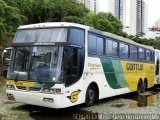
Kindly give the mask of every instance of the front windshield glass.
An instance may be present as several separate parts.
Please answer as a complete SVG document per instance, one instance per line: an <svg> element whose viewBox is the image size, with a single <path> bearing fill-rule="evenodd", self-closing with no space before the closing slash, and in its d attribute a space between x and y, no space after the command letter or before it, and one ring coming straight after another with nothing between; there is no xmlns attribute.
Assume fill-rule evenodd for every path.
<svg viewBox="0 0 160 120"><path fill-rule="evenodd" d="M67 40L67 28L44 28L42 29L22 29L18 30L15 37L13 41L13 43L24 43L24 42L28 43L43 42L66 42ZM47 32L47 36L46 34Z"/></svg>
<svg viewBox="0 0 160 120"><path fill-rule="evenodd" d="M9 72L8 73L8 77L9 79L22 80L30 80L44 82L54 81L55 82L60 82L61 69L62 63L62 59L63 47L52 47L40 46L42 47L36 46L32 47L16 47L13 49L12 60L10 66Z"/></svg>

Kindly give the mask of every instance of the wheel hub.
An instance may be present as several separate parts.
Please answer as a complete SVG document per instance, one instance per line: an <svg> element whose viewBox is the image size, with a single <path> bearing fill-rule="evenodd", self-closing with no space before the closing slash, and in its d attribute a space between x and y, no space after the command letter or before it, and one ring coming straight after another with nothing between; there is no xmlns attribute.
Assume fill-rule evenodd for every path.
<svg viewBox="0 0 160 120"><path fill-rule="evenodd" d="M92 100L94 99L94 94L93 90L89 90L89 99Z"/></svg>

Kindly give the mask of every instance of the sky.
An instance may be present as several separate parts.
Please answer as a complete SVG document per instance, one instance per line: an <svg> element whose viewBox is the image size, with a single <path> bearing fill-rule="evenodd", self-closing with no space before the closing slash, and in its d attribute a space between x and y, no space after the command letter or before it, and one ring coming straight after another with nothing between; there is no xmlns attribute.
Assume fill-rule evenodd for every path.
<svg viewBox="0 0 160 120"><path fill-rule="evenodd" d="M147 3L148 7L148 27L152 27L153 26L155 21L157 21L160 17L160 0L143 0ZM126 0L127 4L126 2L126 8L127 6L126 10L127 8L126 13L127 11L126 15L127 13L126 18L127 26L129 26L129 19L130 15L129 10L130 12L129 8L130 10L130 2L129 1L131 0ZM105 11L106 9L106 5L105 7L106 3L107 5L106 0L99 0L100 2L100 6L102 11Z"/></svg>
<svg viewBox="0 0 160 120"><path fill-rule="evenodd" d="M148 26L151 27L153 26L154 22L158 20L160 17L160 0L145 0L148 5Z"/></svg>

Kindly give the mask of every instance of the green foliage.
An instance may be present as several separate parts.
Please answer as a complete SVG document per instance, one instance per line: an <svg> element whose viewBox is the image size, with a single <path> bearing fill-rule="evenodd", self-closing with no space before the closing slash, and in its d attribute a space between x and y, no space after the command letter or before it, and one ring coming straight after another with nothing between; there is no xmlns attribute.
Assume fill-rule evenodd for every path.
<svg viewBox="0 0 160 120"><path fill-rule="evenodd" d="M83 24L93 27L100 30L116 34L120 36L127 37L131 39L134 38L133 40L138 43L152 46L155 48L160 49L160 38L156 38L155 40L151 39L143 39L138 37L130 36L129 37L127 33L123 32L123 27L121 21L115 17L110 13L103 13L103 12L96 14L92 11L88 11L83 4L76 3L72 0L0 0L0 46L4 45L3 46L11 44L14 34L18 26L22 25L23 24L30 24L44 22L71 22Z"/></svg>
<svg viewBox="0 0 160 120"><path fill-rule="evenodd" d="M3 46L8 44L8 39L6 39L6 35L11 34L16 31L17 27L22 24L24 24L27 20L27 18L25 16L21 15L18 9L14 7L9 6L2 0L0 0L0 46L3 45Z"/></svg>
<svg viewBox="0 0 160 120"><path fill-rule="evenodd" d="M152 39L140 38L137 36L138 37L133 36L129 36L128 38L133 40L134 41L138 43L150 46L152 46L156 49L160 49L160 38ZM133 38L134 39L132 39L132 38Z"/></svg>
<svg viewBox="0 0 160 120"><path fill-rule="evenodd" d="M76 23L82 22L83 17L87 14L88 11L83 4L79 4L74 2L75 1L69 0L16 0L10 1L6 0L6 2L10 5L18 8L21 12L21 14L25 15L28 19L28 22L26 23L30 24L44 22L63 22L63 21L78 22Z"/></svg>
<svg viewBox="0 0 160 120"><path fill-rule="evenodd" d="M160 51L160 38L156 38L153 43L153 47L156 49L159 49Z"/></svg>
<svg viewBox="0 0 160 120"><path fill-rule="evenodd" d="M115 17L110 13L105 13L101 12L97 14L93 13L94 12L89 12L85 18L84 19L84 24L87 25L88 25L100 30L113 33L116 34L120 36L127 37L127 33L124 33L123 31L123 27L121 21Z"/></svg>

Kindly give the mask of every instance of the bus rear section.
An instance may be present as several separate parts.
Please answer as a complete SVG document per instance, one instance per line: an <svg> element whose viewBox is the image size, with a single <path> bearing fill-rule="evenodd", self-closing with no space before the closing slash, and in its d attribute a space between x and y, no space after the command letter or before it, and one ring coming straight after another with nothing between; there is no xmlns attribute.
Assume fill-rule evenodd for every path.
<svg viewBox="0 0 160 120"><path fill-rule="evenodd" d="M87 71L89 78L88 76L87 84L92 81L93 81L98 84L97 85L99 89L98 95L99 94L100 99L108 97L110 97L127 93L134 92L136 91L139 94L145 92L146 89L154 86L154 72L155 68L154 61L154 51L153 47L142 45L130 40L111 34L104 32L106 33L91 28L89 32L88 33L88 54L87 63L88 67Z"/></svg>
<svg viewBox="0 0 160 120"><path fill-rule="evenodd" d="M160 50L156 49L155 52L155 82L153 83L158 84L160 84L160 62L159 64L160 60Z"/></svg>

